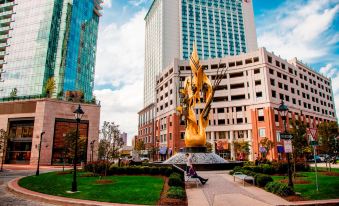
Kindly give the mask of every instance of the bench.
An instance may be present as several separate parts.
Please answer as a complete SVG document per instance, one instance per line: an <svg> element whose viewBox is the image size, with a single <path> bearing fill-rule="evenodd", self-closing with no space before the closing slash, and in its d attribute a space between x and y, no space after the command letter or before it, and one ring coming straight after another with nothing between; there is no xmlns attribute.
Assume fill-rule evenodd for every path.
<svg viewBox="0 0 339 206"><path fill-rule="evenodd" d="M251 180L253 183L254 186L254 177L246 175L240 172L236 172L233 174L234 180L235 182L235 178L237 178L243 181L243 186L245 186L245 180Z"/></svg>
<svg viewBox="0 0 339 206"><path fill-rule="evenodd" d="M187 174L187 172L181 168L175 165L171 165L180 171L184 173L184 179L185 183L188 182L195 182L198 188L199 183L200 185L200 180L197 178L195 178Z"/></svg>

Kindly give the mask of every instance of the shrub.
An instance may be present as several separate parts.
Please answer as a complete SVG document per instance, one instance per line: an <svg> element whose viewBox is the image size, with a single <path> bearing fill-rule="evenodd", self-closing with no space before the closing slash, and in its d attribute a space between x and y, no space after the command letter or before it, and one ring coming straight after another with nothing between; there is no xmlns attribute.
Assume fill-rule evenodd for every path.
<svg viewBox="0 0 339 206"><path fill-rule="evenodd" d="M180 174L176 173L172 173L169 177L168 185L170 186L179 187L183 187L184 185L184 183L182 179Z"/></svg>
<svg viewBox="0 0 339 206"><path fill-rule="evenodd" d="M79 176L81 177L97 177L98 175L94 173L90 172L86 172L88 173L84 173Z"/></svg>
<svg viewBox="0 0 339 206"><path fill-rule="evenodd" d="M261 187L265 187L267 183L272 182L273 182L273 180L271 176L262 174L257 174L255 177L255 181L258 186Z"/></svg>
<svg viewBox="0 0 339 206"><path fill-rule="evenodd" d="M265 190L272 193L276 194L280 196L286 196L293 195L294 193L293 189L288 186L288 185L278 182L270 182L265 186Z"/></svg>
<svg viewBox="0 0 339 206"><path fill-rule="evenodd" d="M267 164L264 164L260 165L260 166L262 170L262 173L265 174L273 174L275 173L275 169L274 166Z"/></svg>
<svg viewBox="0 0 339 206"><path fill-rule="evenodd" d="M84 171L97 173L98 174L104 174L106 166L107 163L109 169L110 165L111 167L111 163L104 161L94 161L96 162L91 162L86 164L84 167Z"/></svg>
<svg viewBox="0 0 339 206"><path fill-rule="evenodd" d="M177 199L184 199L186 197L185 190L181 187L170 187L170 188L167 193L167 197Z"/></svg>

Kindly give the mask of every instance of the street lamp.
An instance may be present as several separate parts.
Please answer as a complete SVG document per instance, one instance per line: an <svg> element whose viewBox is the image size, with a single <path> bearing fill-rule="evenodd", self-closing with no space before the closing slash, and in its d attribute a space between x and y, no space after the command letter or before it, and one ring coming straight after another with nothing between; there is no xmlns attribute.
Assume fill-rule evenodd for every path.
<svg viewBox="0 0 339 206"><path fill-rule="evenodd" d="M93 153L95 140L93 140L90 142L91 152L91 162L93 162Z"/></svg>
<svg viewBox="0 0 339 206"><path fill-rule="evenodd" d="M285 105L283 100L282 100L280 105L278 109L277 109L279 113L282 118L284 125L284 135L288 138L283 138L281 139L286 139L291 140L292 136L288 134L286 124L287 126L287 119L288 109L287 105ZM288 163L288 187L289 185L292 189L293 188L292 175L291 168L290 157L290 153L288 152L287 151L286 155Z"/></svg>
<svg viewBox="0 0 339 206"><path fill-rule="evenodd" d="M41 132L40 137L39 149L38 147L39 150L38 155L38 162L37 166L36 175L37 177L39 175L39 171L40 157L41 152L42 138L45 133L46 132Z"/></svg>
<svg viewBox="0 0 339 206"><path fill-rule="evenodd" d="M81 108L80 103L78 107L74 112L73 112L75 116L76 124L77 122L76 131L75 143L74 156L73 166L74 168L73 177L72 188L71 192L76 192L77 190L76 172L77 158L77 152L79 131L79 124L83 115L84 115L84 111Z"/></svg>

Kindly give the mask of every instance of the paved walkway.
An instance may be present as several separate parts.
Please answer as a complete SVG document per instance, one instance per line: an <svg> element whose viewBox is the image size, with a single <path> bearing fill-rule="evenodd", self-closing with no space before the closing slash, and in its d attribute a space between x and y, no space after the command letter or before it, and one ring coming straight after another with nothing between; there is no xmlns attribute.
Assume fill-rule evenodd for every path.
<svg viewBox="0 0 339 206"><path fill-rule="evenodd" d="M317 167L326 168L326 163L317 163ZM335 164L331 164L331 168L339 168L339 163ZM310 164L311 167L315 167L315 164L313 163ZM328 163L327 166L329 167Z"/></svg>
<svg viewBox="0 0 339 206"><path fill-rule="evenodd" d="M198 172L202 177L210 179L206 184L206 185L195 188L187 189L188 204L193 206L251 206L286 205L291 205L291 203L271 193L269 193L262 189L253 186L248 184L243 188L241 180L236 180L236 182L233 182L233 177L227 174L227 171L209 171L207 172Z"/></svg>
<svg viewBox="0 0 339 206"><path fill-rule="evenodd" d="M25 165L5 165L4 167L4 171L0 173L0 205L3 206L52 206L52 204L48 204L37 201L29 200L17 195L15 195L7 190L7 183L12 180L16 178L35 174L36 168L31 166ZM59 170L60 169L48 167L41 167L40 172L42 173L55 170Z"/></svg>

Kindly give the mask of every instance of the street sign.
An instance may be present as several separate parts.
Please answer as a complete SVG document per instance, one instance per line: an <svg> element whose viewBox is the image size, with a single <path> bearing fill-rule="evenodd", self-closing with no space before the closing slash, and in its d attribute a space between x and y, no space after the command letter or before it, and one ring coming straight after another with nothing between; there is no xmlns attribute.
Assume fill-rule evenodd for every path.
<svg viewBox="0 0 339 206"><path fill-rule="evenodd" d="M318 146L318 144L319 146L318 141L311 141L310 144L312 146Z"/></svg>
<svg viewBox="0 0 339 206"><path fill-rule="evenodd" d="M284 147L285 153L292 153L292 141L290 140L284 140Z"/></svg>
<svg viewBox="0 0 339 206"><path fill-rule="evenodd" d="M289 134L282 134L284 133L280 134L280 138L282 139L289 140L293 138L293 135Z"/></svg>
<svg viewBox="0 0 339 206"><path fill-rule="evenodd" d="M309 131L313 139L315 139L317 131L317 129L315 128L309 128Z"/></svg>

